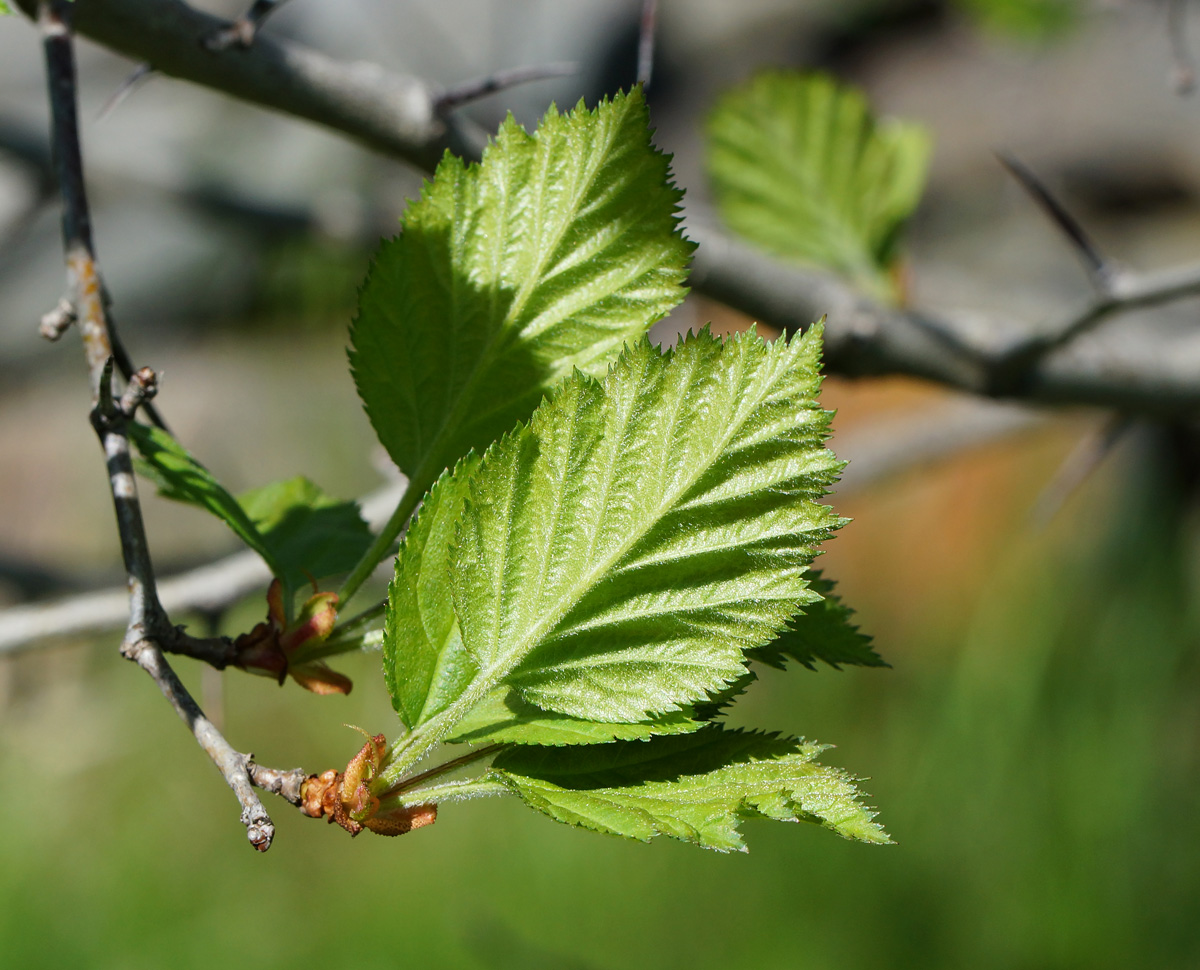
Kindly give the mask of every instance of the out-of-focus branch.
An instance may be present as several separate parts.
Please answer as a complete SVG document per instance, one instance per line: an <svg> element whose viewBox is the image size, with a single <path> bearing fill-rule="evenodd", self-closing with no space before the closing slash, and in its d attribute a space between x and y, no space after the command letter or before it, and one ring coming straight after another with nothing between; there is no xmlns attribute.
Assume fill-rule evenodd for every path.
<svg viewBox="0 0 1200 970"><path fill-rule="evenodd" d="M16 606L0 611L0 656L74 637L119 629L128 619L128 592L123 586L112 589L69 596L50 602ZM252 593L264 591L271 579L271 573L257 553L247 549L158 582L157 588L160 605L170 616L193 612L209 613L220 612ZM373 529L379 529L395 507L403 491L404 481L376 490L362 500L363 515ZM224 667L231 656L222 663L202 656L216 667ZM171 652L170 643L163 648ZM196 654L182 648L183 653Z"/></svg>
<svg viewBox="0 0 1200 970"><path fill-rule="evenodd" d="M1048 404L1085 404L1162 416L1192 415L1200 406L1200 333L1178 333L1156 323L1131 333L1114 329L1085 333L1106 317L1200 293L1200 266L1186 266L1151 274L1122 273L1112 279L1110 289L1052 328L1037 332L1003 319L986 320L969 314L940 315L877 305L834 276L781 263L694 216L687 231L699 244L691 283L698 291L782 329L798 329L827 314L827 370L848 376L911 375L974 393ZM261 36L249 50L207 51L199 42L222 23L175 0L89 0L79 5L78 29L96 40L175 75L330 127L429 170L456 136L464 155L475 157L479 139L445 131L435 108L437 94L430 85L371 65L343 64L307 49ZM16 0L29 12L35 0Z"/></svg>
<svg viewBox="0 0 1200 970"><path fill-rule="evenodd" d="M863 489L890 477L1037 427L1047 419L1030 408L967 398L950 404L939 404L899 418L884 418L836 435L833 447L850 462L836 488L839 493ZM127 592L121 587L105 591L67 596L49 603L16 606L0 612L0 656L38 648L67 639L119 628L127 620ZM270 573L258 554L245 550L158 582L158 592L163 607L173 615L191 612L220 612L251 593L262 591L270 581ZM361 500L364 518L377 531L388 518L404 491L404 480L384 486ZM352 622L339 625L337 635L358 630Z"/></svg>
<svg viewBox="0 0 1200 970"><path fill-rule="evenodd" d="M650 85L652 75L655 39L657 22L657 0L643 0L640 18L637 66L637 81L647 89Z"/></svg>
<svg viewBox="0 0 1200 970"><path fill-rule="evenodd" d="M578 73L578 64L574 62L554 62L542 65L533 65L502 70L486 76L466 81L449 87L438 96L435 102L435 110L441 115L486 96L504 91L516 86L539 81L571 76Z"/></svg>
<svg viewBox="0 0 1200 970"><path fill-rule="evenodd" d="M62 230L70 301L87 360L92 402L91 420L104 451L127 579L128 621L120 652L148 673L233 790L242 808L241 818L252 846L263 852L270 846L275 827L254 791L249 772L249 757L235 750L207 718L166 661L162 646L201 656L221 666L232 646L225 639L203 640L190 637L172 626L159 600L135 482L126 424L156 390L155 374L147 368L135 371L121 396L115 391L113 342L104 288L95 255L78 129L74 44L68 21L76 6L66 0L40 0L37 13L43 41L52 119L52 140L63 204Z"/></svg>
<svg viewBox="0 0 1200 970"><path fill-rule="evenodd" d="M253 44L259 29L268 17L285 4L288 0L255 0L247 12L227 27L205 41L205 45L212 51L223 51L235 46L247 48Z"/></svg>
<svg viewBox="0 0 1200 970"><path fill-rule="evenodd" d="M72 13L74 30L159 72L210 87L241 99L339 130L377 149L427 169L433 166L447 147L455 148L453 133L434 111L435 89L423 81L367 63L342 63L301 45L261 34L249 49L209 50L204 42L229 27L229 22L194 9L179 0L86 0ZM37 0L16 0L16 5L32 18L36 14Z"/></svg>
<svg viewBox="0 0 1200 970"><path fill-rule="evenodd" d="M1200 264L1144 274L1124 273L1113 279L1108 295L1098 295L1058 324L1036 333L1007 321L968 314L945 315L878 305L832 274L781 263L694 214L688 218L687 233L698 245L690 283L701 293L784 330L803 329L813 320L826 315L826 372L855 377L901 374L921 378L972 393L1044 404L1083 404L1163 416L1191 415L1200 409L1200 335L1193 327L1181 332L1159 324L1139 326L1135 332L1110 327L1103 332L1082 333L1104 318L1200 293Z"/></svg>

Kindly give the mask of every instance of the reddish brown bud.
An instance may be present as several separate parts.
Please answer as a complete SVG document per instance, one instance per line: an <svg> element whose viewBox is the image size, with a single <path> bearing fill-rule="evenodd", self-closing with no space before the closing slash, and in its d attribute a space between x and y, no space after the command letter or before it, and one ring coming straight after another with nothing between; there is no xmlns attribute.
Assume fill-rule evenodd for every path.
<svg viewBox="0 0 1200 970"><path fill-rule="evenodd" d="M321 645L328 637L336 624L338 596L334 593L316 593L303 604L299 615L292 624L286 624L282 586L277 578L271 584L267 592L268 619L236 639L234 644L237 651L236 665L244 670L277 679L281 684L288 675L304 688L319 694L348 694L352 687L351 681L318 659L304 660L305 651Z"/></svg>
<svg viewBox="0 0 1200 970"><path fill-rule="evenodd" d="M354 836L367 829L377 834L395 836L432 824L436 820L437 806L433 804L410 806L395 806L380 812L380 799L371 793L368 782L377 776L386 763L387 745L384 735L371 736L342 773L331 769L308 778L301 789L301 812L313 818L327 817Z"/></svg>

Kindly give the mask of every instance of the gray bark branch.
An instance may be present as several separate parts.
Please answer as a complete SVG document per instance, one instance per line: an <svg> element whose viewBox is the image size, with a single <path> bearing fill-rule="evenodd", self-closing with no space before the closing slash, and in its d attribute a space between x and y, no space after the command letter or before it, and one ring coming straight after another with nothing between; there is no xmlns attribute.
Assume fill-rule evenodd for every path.
<svg viewBox="0 0 1200 970"><path fill-rule="evenodd" d="M1108 289L1050 331L1034 332L1009 320L980 320L968 314L940 315L876 305L832 275L781 264L709 224L693 218L687 231L699 243L691 283L698 291L779 329L795 330L827 315L827 371L848 376L909 375L973 393L1054 405L1082 404L1165 417L1191 416L1200 404L1200 331L1143 325L1134 333L1096 325L1120 313L1200 293L1200 267L1182 267L1153 274L1120 274ZM175 0L89 0L79 3L77 29L97 41L172 75L329 127L430 172L445 147L476 158L480 145L476 134L436 111L438 92L425 82L393 73L375 65L341 63L303 47L260 36L251 48L211 52L201 42L227 24ZM16 0L29 13L36 0Z"/></svg>
<svg viewBox="0 0 1200 970"><path fill-rule="evenodd" d="M232 644L222 638L205 640L191 637L172 626L160 602L139 502L126 425L157 385L152 370L137 371L125 394L118 397L113 387L114 339L93 241L78 128L75 55L69 19L77 7L66 0L40 0L37 11L43 42L52 119L52 139L63 203L62 233L70 298L85 352L92 397L91 419L105 455L126 575L128 621L120 652L148 672L237 796L250 843L261 852L270 847L275 828L252 787L248 756L236 751L203 713L163 656L162 646L199 656L220 667L231 659Z"/></svg>

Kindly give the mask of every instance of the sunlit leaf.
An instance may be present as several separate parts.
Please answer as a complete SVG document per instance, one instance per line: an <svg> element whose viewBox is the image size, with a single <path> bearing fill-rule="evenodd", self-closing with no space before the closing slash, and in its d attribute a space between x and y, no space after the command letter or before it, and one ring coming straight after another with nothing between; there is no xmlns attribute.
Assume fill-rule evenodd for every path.
<svg viewBox="0 0 1200 970"><path fill-rule="evenodd" d="M919 201L924 183L930 141L920 126L897 122L876 122L863 95L825 76L769 71L724 95L710 118L708 166L718 210L731 229L778 256L837 270L878 296L890 296L894 289L888 273L895 256L900 229Z"/></svg>
<svg viewBox="0 0 1200 970"><path fill-rule="evenodd" d="M713 726L693 734L578 748L514 747L496 756L490 775L509 785L523 801L558 821L601 832L646 841L660 834L720 851L745 850L738 823L749 818L816 822L846 837L869 842L888 842L887 834L872 820L874 813L860 804L855 786L843 772L814 762L823 745L779 736L723 729Z"/></svg>
<svg viewBox="0 0 1200 970"><path fill-rule="evenodd" d="M745 652L773 641L801 605L815 599L804 574L819 545L841 521L819 501L841 466L824 446L829 417L816 402L821 331L817 325L806 334L769 345L752 333L721 341L704 332L664 355L644 341L627 351L601 383L579 373L539 407L530 424L499 441L481 460L440 479L399 553L386 634L389 685L401 717L414 731L402 742L415 749L451 735L453 726L486 699L496 705L501 685L514 689L527 705L586 721L635 724L703 700L745 674Z"/></svg>
<svg viewBox="0 0 1200 970"><path fill-rule="evenodd" d="M552 109L532 136L509 117L477 166L447 155L404 217L402 234L382 247L362 288L349 356L359 393L381 441L402 470L423 487L472 449L481 451L531 413L541 398L575 368L599 376L623 348L682 300L684 272L691 248L678 232L676 211L682 195L669 181L668 158L651 146L647 110L639 89L589 111L581 105L565 116Z"/></svg>

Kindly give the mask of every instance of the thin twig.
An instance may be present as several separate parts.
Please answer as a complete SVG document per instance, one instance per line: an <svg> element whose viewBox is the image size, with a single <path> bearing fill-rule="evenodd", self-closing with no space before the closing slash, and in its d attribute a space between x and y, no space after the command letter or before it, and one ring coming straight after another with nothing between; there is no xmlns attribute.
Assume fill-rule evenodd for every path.
<svg viewBox="0 0 1200 970"><path fill-rule="evenodd" d="M107 99L97 114L97 121L103 120L132 93L155 74L154 68L148 63L142 63L135 68L120 84Z"/></svg>
<svg viewBox="0 0 1200 970"><path fill-rule="evenodd" d="M489 95L532 82L576 75L580 66L575 62L553 62L548 64L519 67L498 71L492 74L462 82L445 90L435 101L435 109L438 114L443 114Z"/></svg>
<svg viewBox="0 0 1200 970"><path fill-rule="evenodd" d="M302 802L301 789L308 776L301 767L287 771L265 767L250 760L247 766L250 779L255 786L279 796L298 807Z"/></svg>
<svg viewBox="0 0 1200 970"><path fill-rule="evenodd" d="M641 9L637 65L637 81L647 90L650 86L652 74L657 18L657 0L643 0Z"/></svg>
<svg viewBox="0 0 1200 970"><path fill-rule="evenodd" d="M225 778L240 803L249 841L259 852L269 848L275 828L250 784L249 757L234 750L201 710L162 655L161 642L201 650L222 650L228 641L195 639L172 627L157 597L156 584L138 497L125 423L154 391L154 374L147 370L136 372L127 393L117 397L113 384L113 344L103 285L95 256L78 130L75 56L69 21L74 6L66 0L39 0L38 21L42 32L52 115L52 138L63 201L63 238L70 296L87 361L93 401L91 420L104 451L127 579L128 623L120 652L149 674Z"/></svg>

